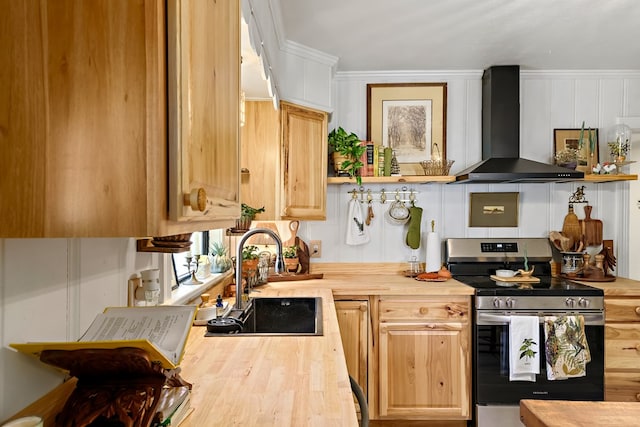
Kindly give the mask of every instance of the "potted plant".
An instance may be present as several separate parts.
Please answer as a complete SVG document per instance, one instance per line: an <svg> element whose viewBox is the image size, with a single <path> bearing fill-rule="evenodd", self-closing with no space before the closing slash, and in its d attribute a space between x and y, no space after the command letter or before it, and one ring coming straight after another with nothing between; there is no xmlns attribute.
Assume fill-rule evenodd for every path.
<svg viewBox="0 0 640 427"><path fill-rule="evenodd" d="M298 247L295 245L284 248L283 253L286 271L291 272L296 272L298 269L299 261L297 253Z"/></svg>
<svg viewBox="0 0 640 427"><path fill-rule="evenodd" d="M335 171L338 175L342 173L355 178L358 185L361 185L361 178L359 174L359 170L363 165L360 159L366 150L366 147L361 142L359 137L354 133L347 133L342 127L338 127L330 132L328 136L328 144L332 153Z"/></svg>
<svg viewBox="0 0 640 427"><path fill-rule="evenodd" d="M577 149L570 148L566 148L556 153L555 157L556 163L559 166L571 169L575 169L577 167L578 157L579 153Z"/></svg>
<svg viewBox="0 0 640 427"><path fill-rule="evenodd" d="M260 208L254 208L242 202L241 207L241 214L240 219L236 221L236 228L239 230L249 230L252 220L255 218L256 214L264 212L265 210L264 206Z"/></svg>
<svg viewBox="0 0 640 427"><path fill-rule="evenodd" d="M245 245L242 251L242 266L243 274L245 277L247 272L251 270L256 270L259 258L259 248L254 245Z"/></svg>
<svg viewBox="0 0 640 427"><path fill-rule="evenodd" d="M227 249L222 243L218 242L213 242L211 246L211 269L210 267L212 273L220 273L224 272L228 270L232 267L232 263L231 259L227 256Z"/></svg>

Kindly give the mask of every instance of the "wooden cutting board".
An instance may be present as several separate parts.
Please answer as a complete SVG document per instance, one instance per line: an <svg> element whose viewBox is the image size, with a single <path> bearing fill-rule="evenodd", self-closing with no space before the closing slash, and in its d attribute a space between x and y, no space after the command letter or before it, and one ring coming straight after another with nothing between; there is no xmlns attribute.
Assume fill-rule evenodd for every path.
<svg viewBox="0 0 640 427"><path fill-rule="evenodd" d="M591 218L592 206L586 205L584 208L585 218L582 222L582 227L584 243L587 246L597 246L602 244L603 238L603 224L601 220Z"/></svg>
<svg viewBox="0 0 640 427"><path fill-rule="evenodd" d="M495 275L491 275L490 277L492 280L506 282L532 283L536 283L540 282L540 279L536 277L525 277L521 276L507 277L503 277Z"/></svg>

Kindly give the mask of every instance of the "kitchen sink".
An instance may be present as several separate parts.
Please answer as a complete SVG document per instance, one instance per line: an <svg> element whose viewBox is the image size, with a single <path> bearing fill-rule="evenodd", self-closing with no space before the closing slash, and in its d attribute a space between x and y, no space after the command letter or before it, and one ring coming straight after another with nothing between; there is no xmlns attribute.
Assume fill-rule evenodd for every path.
<svg viewBox="0 0 640 427"><path fill-rule="evenodd" d="M248 307L243 310L232 309L226 317L219 319L211 319L207 324L207 331L206 336L235 336L258 335L284 336L288 335L299 336L316 336L323 335L322 297L260 297L251 299Z"/></svg>

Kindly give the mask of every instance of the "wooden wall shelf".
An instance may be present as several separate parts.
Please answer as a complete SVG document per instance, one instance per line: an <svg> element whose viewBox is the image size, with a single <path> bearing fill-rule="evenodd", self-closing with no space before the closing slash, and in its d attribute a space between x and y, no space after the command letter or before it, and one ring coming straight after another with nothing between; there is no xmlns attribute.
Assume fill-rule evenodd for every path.
<svg viewBox="0 0 640 427"><path fill-rule="evenodd" d="M447 183L455 181L455 176L431 176L419 175L417 176L395 176L373 177L362 177L362 183L365 184L390 183ZM355 178L345 177L328 177L327 182L329 184L356 184Z"/></svg>
<svg viewBox="0 0 640 427"><path fill-rule="evenodd" d="M455 182L455 176L422 176L402 176L380 177L362 177L362 184L393 183L415 183L419 184L436 183L450 183ZM585 182L598 183L629 181L638 180L638 174L619 174L615 175L601 174L589 174L581 181ZM355 178L345 177L327 177L327 184L349 184L356 185ZM582 180L577 180L577 182Z"/></svg>
<svg viewBox="0 0 640 427"><path fill-rule="evenodd" d="M638 179L638 174L619 174L615 175L603 174L589 174L585 176L584 181L587 182L602 183L606 182L629 181Z"/></svg>

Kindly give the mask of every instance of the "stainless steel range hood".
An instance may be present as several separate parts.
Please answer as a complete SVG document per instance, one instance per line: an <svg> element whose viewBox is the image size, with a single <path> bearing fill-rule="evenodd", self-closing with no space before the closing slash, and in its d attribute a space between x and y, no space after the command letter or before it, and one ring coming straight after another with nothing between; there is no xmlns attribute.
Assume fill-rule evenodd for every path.
<svg viewBox="0 0 640 427"><path fill-rule="evenodd" d="M583 179L585 173L557 166L521 158L519 152L520 117L519 92L519 66L494 66L484 71L482 85L482 161L464 170L456 175L456 183L511 183L562 182Z"/></svg>

